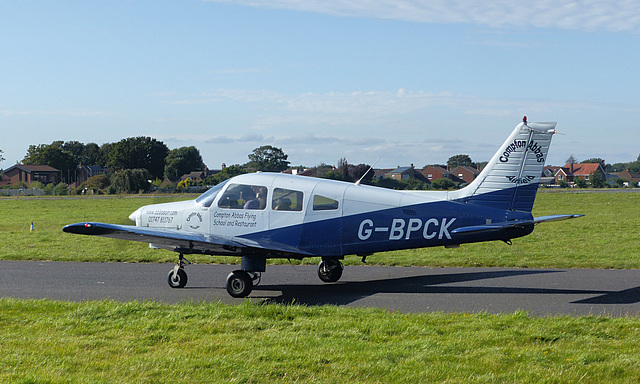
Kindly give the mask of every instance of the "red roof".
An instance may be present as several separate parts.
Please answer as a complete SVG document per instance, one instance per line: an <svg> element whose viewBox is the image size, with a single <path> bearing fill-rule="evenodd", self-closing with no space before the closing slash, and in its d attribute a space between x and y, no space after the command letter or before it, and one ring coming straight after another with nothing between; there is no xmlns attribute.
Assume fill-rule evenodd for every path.
<svg viewBox="0 0 640 384"><path fill-rule="evenodd" d="M579 164L573 163L573 173L570 172L571 164L566 164L563 168L567 174L571 174L575 176L587 176L591 174L600 168L600 163L587 163Z"/></svg>

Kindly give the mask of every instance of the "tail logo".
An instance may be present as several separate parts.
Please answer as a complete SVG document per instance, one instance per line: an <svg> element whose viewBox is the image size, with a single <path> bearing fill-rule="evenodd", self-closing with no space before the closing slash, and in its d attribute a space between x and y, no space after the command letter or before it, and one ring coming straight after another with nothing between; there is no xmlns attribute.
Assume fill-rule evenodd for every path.
<svg viewBox="0 0 640 384"><path fill-rule="evenodd" d="M536 141L531 141L528 146L526 140L514 140L511 144L506 147L502 155L499 159L501 163L507 163L511 154L515 152L519 149L527 147L528 150L534 153L536 157L536 161L540 163L544 161L544 154L540 145Z"/></svg>
<svg viewBox="0 0 640 384"><path fill-rule="evenodd" d="M526 140L514 140L511 144L506 147L504 152L500 158L501 162L505 163L509 161L509 158L512 153L516 152L517 149L526 147Z"/></svg>
<svg viewBox="0 0 640 384"><path fill-rule="evenodd" d="M531 181L535 179L535 177L533 176L526 176L518 178L519 177L511 176L506 176L507 179L511 182L517 185L526 184L530 183Z"/></svg>

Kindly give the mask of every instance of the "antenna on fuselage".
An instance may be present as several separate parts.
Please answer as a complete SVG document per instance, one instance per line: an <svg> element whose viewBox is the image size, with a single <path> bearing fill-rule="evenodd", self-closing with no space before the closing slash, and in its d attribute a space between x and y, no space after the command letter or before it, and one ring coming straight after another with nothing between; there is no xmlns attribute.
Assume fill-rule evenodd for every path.
<svg viewBox="0 0 640 384"><path fill-rule="evenodd" d="M360 179L355 182L355 185L358 186L362 183L361 182L369 172L373 170L373 168L377 162L382 158L380 157L378 157L378 158L368 169L363 175Z"/></svg>

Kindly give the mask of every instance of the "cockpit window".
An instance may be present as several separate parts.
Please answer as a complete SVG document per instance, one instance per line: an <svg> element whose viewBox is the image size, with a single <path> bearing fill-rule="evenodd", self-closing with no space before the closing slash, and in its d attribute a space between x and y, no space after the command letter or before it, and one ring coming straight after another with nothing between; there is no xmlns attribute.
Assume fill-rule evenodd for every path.
<svg viewBox="0 0 640 384"><path fill-rule="evenodd" d="M210 207L217 195L222 189L226 184L229 180L226 180L214 186L200 196L196 198L196 203L200 204L204 207Z"/></svg>
<svg viewBox="0 0 640 384"><path fill-rule="evenodd" d="M266 208L267 189L265 186L241 184L230 184L226 191L221 197L218 203L219 208L238 209L245 209L262 210Z"/></svg>

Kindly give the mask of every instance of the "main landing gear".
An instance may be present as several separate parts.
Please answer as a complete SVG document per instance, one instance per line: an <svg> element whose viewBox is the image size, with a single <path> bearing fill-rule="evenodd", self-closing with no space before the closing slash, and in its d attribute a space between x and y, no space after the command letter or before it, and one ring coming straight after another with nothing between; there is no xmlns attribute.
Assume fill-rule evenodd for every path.
<svg viewBox="0 0 640 384"><path fill-rule="evenodd" d="M261 277L261 273L266 270L266 259L263 257L242 256L242 262L241 269L231 272L226 279L226 289L230 296L237 298L243 298L248 296L252 291L254 286L259 284ZM341 278L344 268L343 264L336 258L323 258L319 264L317 272L319 277L323 282L330 283L336 282ZM167 278L169 285L173 288L183 288L187 283L188 279L184 267L191 264L181 253L178 262L169 273Z"/></svg>
<svg viewBox="0 0 640 384"><path fill-rule="evenodd" d="M249 272L242 270L236 270L229 274L226 281L226 289L230 296L237 298L243 298L247 296L251 293L253 286L259 284L261 276L259 272Z"/></svg>
<svg viewBox="0 0 640 384"><path fill-rule="evenodd" d="M343 271L344 267L342 263L337 259L333 258L323 258L318 267L318 275L321 280L326 283L337 282L341 278Z"/></svg>

